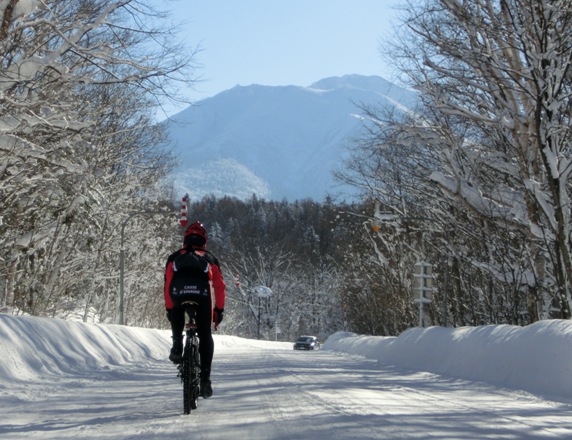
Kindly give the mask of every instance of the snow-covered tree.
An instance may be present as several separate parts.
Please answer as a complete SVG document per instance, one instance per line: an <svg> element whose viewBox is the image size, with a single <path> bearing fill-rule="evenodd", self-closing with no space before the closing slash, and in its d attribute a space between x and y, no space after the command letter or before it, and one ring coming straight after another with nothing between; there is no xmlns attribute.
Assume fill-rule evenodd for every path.
<svg viewBox="0 0 572 440"><path fill-rule="evenodd" d="M421 0L407 2L400 37L388 42L384 51L418 92L424 106L404 118L370 117L377 135L375 146L382 152L373 157L381 163L381 170L397 177L383 176L376 169L378 161L357 169L373 195L401 221L414 217L427 229L436 228L441 232L432 235L432 244L442 247L440 255L454 259L451 269L472 266L470 278L457 273L458 289L466 289L471 309L485 316L485 322L496 319L501 306L515 314L528 312L530 321L547 316L555 306L563 317L570 318L572 260L571 211L570 207L571 179L570 65L572 58L572 5L569 1L509 0ZM407 170L399 175L387 165L399 157L398 170ZM499 296L498 283L505 286L503 295ZM394 158L387 151L396 152Z"/></svg>
<svg viewBox="0 0 572 440"><path fill-rule="evenodd" d="M167 32L155 29L157 15L141 1L103 1L71 0L38 2L22 1L1 2L0 51L2 55L0 74L0 203L2 207L0 221L0 276L4 305L35 314L56 313L64 302L81 302L87 308L107 309L111 292L117 292L118 276L119 230L131 213L144 210L155 211L158 205L148 194L172 165L168 153L157 148L163 138L162 130L153 120L154 108L170 95L169 80L190 82L193 75L187 75L193 52L180 52ZM139 235L156 236L149 222L130 222L129 228L138 226Z"/></svg>
<svg viewBox="0 0 572 440"><path fill-rule="evenodd" d="M439 152L444 168L433 173L432 178L448 194L464 203L478 214L525 232L530 251L531 291L552 294L564 317L570 318L572 261L571 212L570 208L571 142L570 100L572 95L569 77L572 59L572 4L567 1L512 0L508 1L472 1L443 0L424 2L415 8L406 23L413 36L402 50L396 50L407 69L411 79L427 105L435 111L436 118L426 127L436 135L430 145Z"/></svg>

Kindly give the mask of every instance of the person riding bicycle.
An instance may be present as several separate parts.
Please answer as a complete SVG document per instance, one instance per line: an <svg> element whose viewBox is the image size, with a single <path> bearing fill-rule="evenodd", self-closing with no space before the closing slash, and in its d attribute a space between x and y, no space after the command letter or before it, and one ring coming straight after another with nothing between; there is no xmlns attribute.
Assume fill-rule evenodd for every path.
<svg viewBox="0 0 572 440"><path fill-rule="evenodd" d="M165 272L164 297L167 317L171 324L173 344L168 358L175 364L181 363L183 348L183 333L185 321L185 307L181 302L189 300L198 303L197 322L197 331L199 338L199 350L201 361L201 376L200 393L205 398L212 397L212 387L210 377L214 348L211 326L214 321L216 331L223 318L226 295L226 286L223 279L218 259L205 249L208 239L207 232L201 223L197 221L189 226L184 232L184 247L170 255L167 260Z"/></svg>

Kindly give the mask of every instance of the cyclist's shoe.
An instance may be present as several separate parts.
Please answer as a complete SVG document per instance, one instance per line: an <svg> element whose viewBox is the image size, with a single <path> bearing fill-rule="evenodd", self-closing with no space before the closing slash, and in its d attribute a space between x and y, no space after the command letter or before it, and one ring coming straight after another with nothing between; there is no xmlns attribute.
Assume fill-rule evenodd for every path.
<svg viewBox="0 0 572 440"><path fill-rule="evenodd" d="M202 380L200 386L200 394L202 397L206 399L211 397L213 393L211 382L211 381L207 379L208 380Z"/></svg>
<svg viewBox="0 0 572 440"><path fill-rule="evenodd" d="M171 348L171 352L169 355L169 360L175 364L180 364L183 359L183 341L179 340L173 340L173 348Z"/></svg>
<svg viewBox="0 0 572 440"><path fill-rule="evenodd" d="M169 360L175 364L180 364L182 360L182 349L176 346L171 349L169 357Z"/></svg>

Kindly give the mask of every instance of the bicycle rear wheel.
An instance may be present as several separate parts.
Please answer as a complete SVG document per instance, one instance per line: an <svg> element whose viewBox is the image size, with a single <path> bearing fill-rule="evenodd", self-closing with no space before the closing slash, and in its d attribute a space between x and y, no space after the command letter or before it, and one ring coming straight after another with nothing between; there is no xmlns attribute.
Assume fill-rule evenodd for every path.
<svg viewBox="0 0 572 440"><path fill-rule="evenodd" d="M182 363L183 395L184 410L184 414L190 414L191 409L195 409L197 405L193 405L192 398L192 364L191 347L187 346L184 351Z"/></svg>
<svg viewBox="0 0 572 440"><path fill-rule="evenodd" d="M195 410L198 406L199 392L200 365L198 362L199 358L198 345L195 340L185 347L183 358L182 372L183 380L183 388L184 410L184 414L190 414L191 410Z"/></svg>
<svg viewBox="0 0 572 440"><path fill-rule="evenodd" d="M200 357L198 347L198 340L194 336L191 345L191 360L190 377L192 378L191 383L191 398L190 405L191 409L197 409L199 397L200 385Z"/></svg>

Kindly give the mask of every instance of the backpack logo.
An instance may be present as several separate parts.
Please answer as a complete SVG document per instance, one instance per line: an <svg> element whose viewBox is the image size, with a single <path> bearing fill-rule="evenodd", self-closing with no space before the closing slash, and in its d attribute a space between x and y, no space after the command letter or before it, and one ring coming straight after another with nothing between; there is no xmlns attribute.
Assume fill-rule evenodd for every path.
<svg viewBox="0 0 572 440"><path fill-rule="evenodd" d="M206 295L207 293L205 289L196 284L184 284L179 286L172 286L171 295L193 296L200 295Z"/></svg>
<svg viewBox="0 0 572 440"><path fill-rule="evenodd" d="M184 277L176 277L171 281L170 290L169 290L171 298L176 306L180 306L184 301L191 300L198 300L199 297L208 297L210 294L210 285L208 275L201 278L199 277L194 278Z"/></svg>

